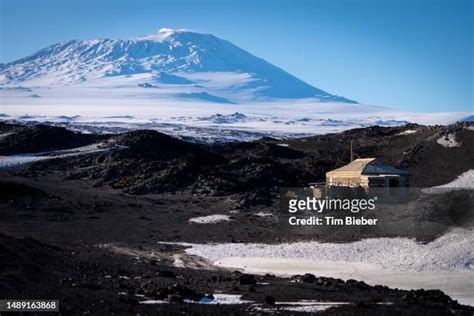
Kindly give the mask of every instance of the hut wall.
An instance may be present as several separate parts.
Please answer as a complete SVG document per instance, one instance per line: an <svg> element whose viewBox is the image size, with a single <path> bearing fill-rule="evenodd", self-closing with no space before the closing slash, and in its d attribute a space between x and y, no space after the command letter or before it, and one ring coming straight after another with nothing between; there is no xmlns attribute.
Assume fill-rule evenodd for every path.
<svg viewBox="0 0 474 316"><path fill-rule="evenodd" d="M326 181L327 185L332 186L339 186L356 187L360 186L367 187L368 185L368 178L366 177L361 176L357 177L337 176L329 176L331 177L327 177Z"/></svg>

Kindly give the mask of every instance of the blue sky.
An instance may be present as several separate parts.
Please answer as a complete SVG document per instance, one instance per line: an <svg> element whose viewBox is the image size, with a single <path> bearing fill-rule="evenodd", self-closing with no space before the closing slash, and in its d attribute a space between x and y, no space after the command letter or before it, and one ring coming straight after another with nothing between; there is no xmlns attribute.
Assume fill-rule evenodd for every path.
<svg viewBox="0 0 474 316"><path fill-rule="evenodd" d="M8 62L30 54L39 49L60 41L79 38L128 38L156 32L162 27L183 28L210 33L225 39L274 64L318 88L365 103L419 111L473 111L474 98L473 77L473 0L463 0L273 0L233 1L219 0L207 1L191 0L187 1L99 0L66 1L52 0L0 0L0 62Z"/></svg>

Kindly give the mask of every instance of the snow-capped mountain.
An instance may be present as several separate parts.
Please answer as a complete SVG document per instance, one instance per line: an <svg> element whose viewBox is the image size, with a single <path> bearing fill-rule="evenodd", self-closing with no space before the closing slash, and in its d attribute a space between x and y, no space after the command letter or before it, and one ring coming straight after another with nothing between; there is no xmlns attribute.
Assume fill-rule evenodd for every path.
<svg viewBox="0 0 474 316"><path fill-rule="evenodd" d="M14 62L0 65L0 119L34 123L41 122L65 126L72 129L90 132L117 132L136 129L153 129L181 137L210 140L248 140L264 136L279 137L294 137L341 131L351 128L375 125L399 125L409 122L428 124L451 124L466 117L472 113L427 113L403 112L388 108L363 104L325 92L302 81L279 68L243 50L229 42L211 35L182 30L161 29L157 34L126 40L105 39L83 40L74 40L53 45Z"/></svg>
<svg viewBox="0 0 474 316"><path fill-rule="evenodd" d="M37 52L32 55L4 65L0 69L0 85L12 88L26 87L31 89L35 87L82 86L91 85L104 87L140 87L145 95L149 93L146 89L162 89L159 94L185 99L196 99L220 103L239 103L243 101L282 98L315 98L320 101L355 102L350 100L327 93L304 82L266 61L251 54L227 41L211 35L182 30L161 29L157 34L125 40L109 39L73 40L52 45Z"/></svg>

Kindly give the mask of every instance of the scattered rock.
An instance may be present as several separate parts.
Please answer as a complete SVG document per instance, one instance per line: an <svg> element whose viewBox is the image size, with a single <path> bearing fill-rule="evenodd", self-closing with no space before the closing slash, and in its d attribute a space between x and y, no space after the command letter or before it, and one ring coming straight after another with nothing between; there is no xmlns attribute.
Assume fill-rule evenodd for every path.
<svg viewBox="0 0 474 316"><path fill-rule="evenodd" d="M177 275L173 272L168 270L161 270L163 271L158 271L156 274L157 276L162 277L171 278L175 278L176 276Z"/></svg>
<svg viewBox="0 0 474 316"><path fill-rule="evenodd" d="M315 282L317 278L312 274L306 273L308 274L306 274L301 277L301 281L305 283L313 283Z"/></svg>
<svg viewBox="0 0 474 316"><path fill-rule="evenodd" d="M271 305L275 305L276 301L275 297L271 296L266 296L265 299L265 303Z"/></svg>
<svg viewBox="0 0 474 316"><path fill-rule="evenodd" d="M255 285L256 283L256 279L254 275L246 274L242 274L239 278L239 283L243 285Z"/></svg>

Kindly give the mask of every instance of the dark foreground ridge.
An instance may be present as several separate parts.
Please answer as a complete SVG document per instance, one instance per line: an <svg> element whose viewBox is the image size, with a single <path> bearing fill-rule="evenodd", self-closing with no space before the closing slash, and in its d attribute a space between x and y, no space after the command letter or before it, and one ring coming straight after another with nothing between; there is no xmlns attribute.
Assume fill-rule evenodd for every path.
<svg viewBox="0 0 474 316"><path fill-rule="evenodd" d="M350 303L322 311L322 315L473 315L473 308L460 305L439 291L405 291L370 285L354 280L345 281L309 275L279 278L270 275L262 276L243 275L239 272L212 269L204 262L193 262L194 268L173 266L176 255L183 255L183 247L173 244L157 244L158 241L203 243L212 242L263 242L270 243L308 239L337 241L338 236L285 236L275 227L276 222L254 215L258 212L274 213L278 203L279 187L307 186L309 182L323 181L325 172L343 165L349 160L349 144L352 139L356 154L362 157L378 157L383 162L410 171L412 186L433 186L448 183L464 172L474 168L474 133L472 124L430 127L415 125L388 128L378 127L351 130L343 133L288 140L264 139L248 143L202 144L191 143L153 131L138 131L112 135L86 135L51 126L25 126L0 124L0 155L31 154L100 143L104 150L87 154L46 160L14 168L0 169L0 298L57 298L63 312L116 313L199 314L203 315L275 313L281 307L278 303L305 300ZM427 220L464 226L471 221L457 209L447 213L403 215L411 220ZM253 303L234 305L197 304L192 302L213 300L212 296L220 293L242 295L242 299ZM193 217L226 213L232 210L231 221L211 226L191 224L187 221ZM447 147L439 144L438 139L451 138L454 133L457 146ZM166 301L160 304L140 304L145 300ZM364 235L358 235L339 241L356 240ZM296 313L285 310L283 314Z"/></svg>

